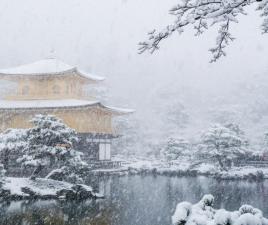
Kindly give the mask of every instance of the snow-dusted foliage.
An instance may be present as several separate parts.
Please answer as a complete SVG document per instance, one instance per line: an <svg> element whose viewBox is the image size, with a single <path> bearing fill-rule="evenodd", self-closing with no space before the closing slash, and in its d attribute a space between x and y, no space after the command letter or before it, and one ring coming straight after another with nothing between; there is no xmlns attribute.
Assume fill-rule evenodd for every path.
<svg viewBox="0 0 268 225"><path fill-rule="evenodd" d="M261 17L263 17L262 29L263 33L268 33L268 0L222 0L216 1L198 0L200 1L192 0L180 0L180 2L170 10L170 14L175 16L175 21L159 32L155 30L148 33L148 41L142 42L141 41L139 49L141 53L147 50L152 53L159 48L161 41L171 36L174 32L183 33L185 27L192 27L196 31L196 35L200 35L210 27L218 25L218 34L216 40L216 45L210 49L212 56L211 62L218 60L222 56L226 56L225 49L234 39L230 32L230 28L233 23L238 23L238 17L246 14L245 9L246 6L253 6L255 2L260 2L257 8L261 13Z"/></svg>
<svg viewBox="0 0 268 225"><path fill-rule="evenodd" d="M202 134L201 139L201 144L197 147L199 148L199 152L200 157L204 159L208 159L214 162L214 161L218 163L221 169L226 169L226 167L230 167L234 161L239 159L246 158L247 155L248 157L250 152L247 148L248 143L244 136L243 132L238 125L234 124L228 124L224 126L219 124L214 124L216 125L211 126L207 131Z"/></svg>
<svg viewBox="0 0 268 225"><path fill-rule="evenodd" d="M182 138L169 138L165 144L165 145L162 152L164 156L167 160L176 160L184 156L189 156L190 154L190 146L189 142Z"/></svg>
<svg viewBox="0 0 268 225"><path fill-rule="evenodd" d="M67 172L70 167L74 168L85 163L80 158L81 153L73 149L73 142L77 140L76 133L73 129L70 128L66 125L59 119L54 116L50 115L36 115L31 121L34 126L26 131L26 135L27 145L24 147L23 152L24 155L17 160L25 166L31 166L36 167L32 175L32 179L36 178L44 167L49 165L58 168L62 168L62 172L63 171Z"/></svg>
<svg viewBox="0 0 268 225"><path fill-rule="evenodd" d="M6 170L4 169L4 165L2 164L0 164L0 187L1 187L3 180L4 182Z"/></svg>
<svg viewBox="0 0 268 225"><path fill-rule="evenodd" d="M258 0L260 1L260 3L257 9L261 11L261 16L264 17L264 20L262 24L262 29L264 33L268 33L268 1L266 0L262 1Z"/></svg>
<svg viewBox="0 0 268 225"><path fill-rule="evenodd" d="M26 146L27 145L26 140L26 130L22 129L9 129L4 132L0 134L0 155L1 161L5 168L7 168L10 160L11 160L11 155L15 155L20 153Z"/></svg>
<svg viewBox="0 0 268 225"><path fill-rule="evenodd" d="M196 224L203 225L268 225L268 220L265 218L260 210L249 205L242 205L238 211L230 212L223 209L218 210L213 208L214 198L212 195L205 195L199 203L193 205L188 202L183 202L178 204L175 211L174 215L172 217L172 224L175 225L198 225Z"/></svg>

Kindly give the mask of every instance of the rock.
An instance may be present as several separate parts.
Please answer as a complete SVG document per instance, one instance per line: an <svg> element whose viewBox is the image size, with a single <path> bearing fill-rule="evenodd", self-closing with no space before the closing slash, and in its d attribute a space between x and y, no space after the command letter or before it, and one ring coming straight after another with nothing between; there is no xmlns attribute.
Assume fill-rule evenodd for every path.
<svg viewBox="0 0 268 225"><path fill-rule="evenodd" d="M27 178L8 178L7 181L1 189L0 187L0 198L13 200L28 199L46 199L44 200L53 199L80 200L92 198L98 198L102 196L100 196L93 192L93 189L89 186L82 184L72 184L67 182L57 181L50 179L39 178L34 181Z"/></svg>
<svg viewBox="0 0 268 225"><path fill-rule="evenodd" d="M22 187L21 190L24 194L25 193L34 198L35 197L37 196L36 192L34 192L31 188L27 187Z"/></svg>
<svg viewBox="0 0 268 225"><path fill-rule="evenodd" d="M10 190L2 189L0 191L0 198L5 199L7 199L11 194Z"/></svg>
<svg viewBox="0 0 268 225"><path fill-rule="evenodd" d="M52 171L46 176L46 179L51 179L60 181L64 180L62 179L64 176L64 171L61 169L56 169Z"/></svg>
<svg viewBox="0 0 268 225"><path fill-rule="evenodd" d="M75 194L74 190L70 189L63 189L59 191L56 193L58 199L74 200L76 199L76 192Z"/></svg>
<svg viewBox="0 0 268 225"><path fill-rule="evenodd" d="M88 186L79 184L75 185L71 188L75 191L77 198L78 199L86 199L94 197L92 188Z"/></svg>

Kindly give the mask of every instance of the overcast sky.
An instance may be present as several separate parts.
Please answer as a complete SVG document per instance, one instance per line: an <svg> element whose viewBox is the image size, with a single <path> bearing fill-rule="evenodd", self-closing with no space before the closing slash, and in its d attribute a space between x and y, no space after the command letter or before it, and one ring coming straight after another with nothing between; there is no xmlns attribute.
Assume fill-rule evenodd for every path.
<svg viewBox="0 0 268 225"><path fill-rule="evenodd" d="M233 84L254 74L267 73L268 57L268 42L267 36L261 34L259 13L250 8L248 16L242 17L240 23L232 28L236 40L227 51L228 56L213 64L208 63L211 56L207 49L214 46L216 34L215 30L211 30L200 38L194 37L191 29L180 36L176 34L171 38L162 43L160 51L152 55L146 53L142 55L137 54L138 42L146 39L146 33L154 28L162 28L168 21L173 21L173 17L168 15L168 11L178 0L0 0L0 25L1 29L0 42L0 68L10 67L48 57L53 49L56 57L70 64L78 65L82 68L106 77L111 96L118 98L123 97L129 101L129 106L141 109L148 103L147 95L158 87L171 85L180 88L181 84L199 87L200 91L209 93L214 96L222 96Z"/></svg>

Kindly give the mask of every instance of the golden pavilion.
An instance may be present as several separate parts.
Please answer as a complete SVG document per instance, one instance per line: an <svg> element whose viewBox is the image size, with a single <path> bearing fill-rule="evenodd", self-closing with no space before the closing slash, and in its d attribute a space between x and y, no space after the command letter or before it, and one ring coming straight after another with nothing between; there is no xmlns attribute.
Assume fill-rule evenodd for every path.
<svg viewBox="0 0 268 225"><path fill-rule="evenodd" d="M112 107L107 106L98 101L95 96L89 96L87 90L91 85L95 85L104 80L104 78L89 73L81 70L75 66L71 66L54 58L49 58L13 68L0 70L0 80L4 81L12 82L12 88L1 97L0 104L0 130L1 132L9 128L28 128L32 126L30 119L37 114L51 114L60 118L70 127L76 130L80 137L79 147L83 149L89 159L98 160L111 160L111 139L117 137L112 125L112 121L113 117L126 114L133 112L132 110Z"/></svg>

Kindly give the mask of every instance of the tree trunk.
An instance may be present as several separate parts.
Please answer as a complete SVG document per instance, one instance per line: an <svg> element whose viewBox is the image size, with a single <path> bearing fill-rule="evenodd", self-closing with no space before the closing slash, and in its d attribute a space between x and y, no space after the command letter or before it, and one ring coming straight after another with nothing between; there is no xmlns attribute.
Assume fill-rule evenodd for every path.
<svg viewBox="0 0 268 225"><path fill-rule="evenodd" d="M40 163L37 167L36 169L35 167L35 169L30 177L31 180L35 180L38 174L40 174L40 173L44 167L44 165L43 167Z"/></svg>

